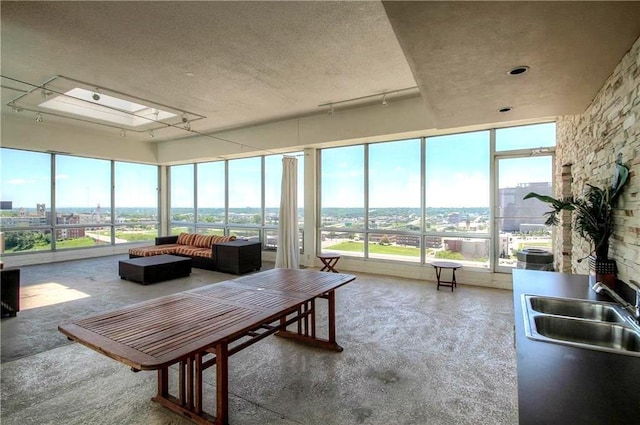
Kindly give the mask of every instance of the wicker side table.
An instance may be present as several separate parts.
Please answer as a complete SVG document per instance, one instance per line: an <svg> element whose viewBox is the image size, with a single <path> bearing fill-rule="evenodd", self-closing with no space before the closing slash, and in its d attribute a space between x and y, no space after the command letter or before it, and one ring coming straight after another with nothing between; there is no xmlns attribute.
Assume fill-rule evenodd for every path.
<svg viewBox="0 0 640 425"><path fill-rule="evenodd" d="M215 258L217 263L216 270L221 272L237 274L241 274L259 270L262 266L261 253L262 248L260 242L241 240L235 240L214 245L215 249Z"/></svg>

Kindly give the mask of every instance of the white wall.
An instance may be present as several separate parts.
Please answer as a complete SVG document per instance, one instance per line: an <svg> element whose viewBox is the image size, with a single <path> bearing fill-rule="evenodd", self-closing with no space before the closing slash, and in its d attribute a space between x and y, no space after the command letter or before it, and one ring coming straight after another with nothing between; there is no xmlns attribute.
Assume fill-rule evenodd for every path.
<svg viewBox="0 0 640 425"><path fill-rule="evenodd" d="M61 121L57 122L45 115L43 123L37 123L34 118L34 114L25 111L18 113L2 114L1 143L2 147L44 152L50 151L103 159L111 159L152 164L157 164L156 144L138 140L141 137L130 134L125 137L120 137L119 129L109 129L105 132L104 128L100 126L94 126L85 128L71 125Z"/></svg>

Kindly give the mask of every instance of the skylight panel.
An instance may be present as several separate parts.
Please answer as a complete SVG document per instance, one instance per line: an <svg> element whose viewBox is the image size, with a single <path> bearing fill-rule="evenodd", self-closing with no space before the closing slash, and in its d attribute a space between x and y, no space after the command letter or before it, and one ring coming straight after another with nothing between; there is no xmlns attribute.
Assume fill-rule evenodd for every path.
<svg viewBox="0 0 640 425"><path fill-rule="evenodd" d="M40 107L88 118L131 127L139 127L153 122L165 120L176 116L176 114L130 101L80 88L74 88L57 97L45 101L39 104Z"/></svg>

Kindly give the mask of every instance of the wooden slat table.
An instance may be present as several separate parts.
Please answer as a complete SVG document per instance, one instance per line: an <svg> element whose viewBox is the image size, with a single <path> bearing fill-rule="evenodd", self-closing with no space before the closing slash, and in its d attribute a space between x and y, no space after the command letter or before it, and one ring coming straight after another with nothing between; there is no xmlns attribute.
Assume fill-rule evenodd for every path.
<svg viewBox="0 0 640 425"><path fill-rule="evenodd" d="M274 269L248 276L146 301L103 314L60 325L58 329L69 338L127 365L134 370L158 370L158 394L152 399L189 418L196 424L228 425L228 357L273 333L308 344L337 351L342 351L335 338L335 289L354 280L355 276L307 270ZM202 374L204 369L216 365L216 416L204 411L202 403L203 387ZM317 298L326 299L328 304L328 339L319 338L316 333L316 302ZM178 364L178 394L170 395L168 367ZM287 326L297 324L296 331L286 330Z"/></svg>

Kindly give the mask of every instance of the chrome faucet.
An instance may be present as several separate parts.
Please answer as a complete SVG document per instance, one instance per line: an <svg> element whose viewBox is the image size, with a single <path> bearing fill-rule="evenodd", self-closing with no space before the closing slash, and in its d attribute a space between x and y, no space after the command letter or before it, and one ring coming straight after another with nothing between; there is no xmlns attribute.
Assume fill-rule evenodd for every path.
<svg viewBox="0 0 640 425"><path fill-rule="evenodd" d="M618 303L624 308L632 314L636 321L640 322L640 288L634 284L630 283L626 284L633 289L635 293L635 306L625 300L609 287L600 282L596 282L592 287L595 292L599 294L605 293L608 295Z"/></svg>

